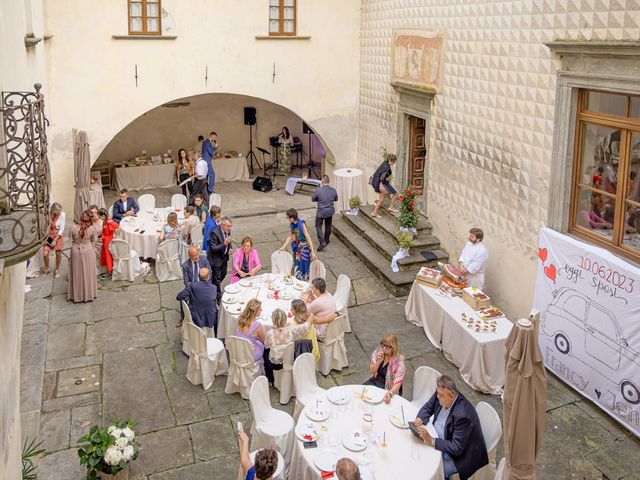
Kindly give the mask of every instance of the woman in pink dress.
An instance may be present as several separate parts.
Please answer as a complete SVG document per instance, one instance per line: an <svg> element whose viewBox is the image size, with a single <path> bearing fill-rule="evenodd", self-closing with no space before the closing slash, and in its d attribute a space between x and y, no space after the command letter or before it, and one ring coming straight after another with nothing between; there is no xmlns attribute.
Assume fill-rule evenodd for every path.
<svg viewBox="0 0 640 480"><path fill-rule="evenodd" d="M64 240L63 235L65 223L65 215L60 204L58 203L52 203L50 210L51 220L49 228L47 241L43 247L43 253L44 267L43 276L47 276L49 273L49 257L51 250L55 251L55 266L54 277L59 279L60 275L61 253L64 247Z"/></svg>
<svg viewBox="0 0 640 480"><path fill-rule="evenodd" d="M91 301L97 297L97 281L96 254L94 244L97 241L98 235L97 229L92 224L92 217L89 209L81 214L81 224L74 224L71 231L72 245L70 257L68 295L68 299L75 303Z"/></svg>
<svg viewBox="0 0 640 480"><path fill-rule="evenodd" d="M236 282L243 278L253 276L262 269L260 261L257 251L253 247L253 241L251 237L246 236L242 239L241 248L237 248L233 256L232 268L233 272L229 282L231 284Z"/></svg>

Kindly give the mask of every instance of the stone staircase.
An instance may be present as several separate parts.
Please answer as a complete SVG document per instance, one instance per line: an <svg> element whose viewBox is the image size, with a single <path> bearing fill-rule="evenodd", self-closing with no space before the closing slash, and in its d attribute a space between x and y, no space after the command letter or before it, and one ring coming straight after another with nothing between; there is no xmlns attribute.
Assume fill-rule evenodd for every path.
<svg viewBox="0 0 640 480"><path fill-rule="evenodd" d="M359 215L351 216L344 214L334 216L332 227L332 231L347 247L351 251L366 264L369 269L377 276L394 295L399 296L408 294L416 274L421 267L426 266L435 267L438 261L447 263L448 259L447 253L441 250L439 239L432 234L432 227L425 217L421 216L416 227L418 234L414 239L416 246L410 249L410 255L398 262L400 271L396 273L391 271L390 262L398 247L395 238L397 230L396 217L385 209L380 209L381 218L372 217L373 206L368 205L361 207ZM438 257L432 261L428 261L422 256L421 251L431 251Z"/></svg>

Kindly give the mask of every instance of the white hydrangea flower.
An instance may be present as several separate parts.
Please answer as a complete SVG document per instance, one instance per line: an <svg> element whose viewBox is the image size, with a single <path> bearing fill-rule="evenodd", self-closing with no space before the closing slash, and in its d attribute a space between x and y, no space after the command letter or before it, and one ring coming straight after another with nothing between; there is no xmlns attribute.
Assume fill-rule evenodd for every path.
<svg viewBox="0 0 640 480"><path fill-rule="evenodd" d="M112 446L107 449L107 451L103 457L106 463L113 466L118 464L122 460L123 456L121 451L116 447Z"/></svg>
<svg viewBox="0 0 640 480"><path fill-rule="evenodd" d="M118 437L119 439L122 435L122 431L120 428L114 427L112 431L110 426L108 433L117 439Z"/></svg>
<svg viewBox="0 0 640 480"><path fill-rule="evenodd" d="M128 444L128 442L126 438L124 437L120 437L119 439L118 437L115 443L116 447L117 447L121 450L125 448Z"/></svg>
<svg viewBox="0 0 640 480"><path fill-rule="evenodd" d="M109 435L112 435L114 431L115 431L117 427L112 425L112 426L109 427L107 431Z"/></svg>
<svg viewBox="0 0 640 480"><path fill-rule="evenodd" d="M134 432L129 427L125 427L122 431L123 434L129 442L133 440L135 436Z"/></svg>
<svg viewBox="0 0 640 480"><path fill-rule="evenodd" d="M122 457L124 461L128 461L127 462L131 460L134 453L134 449L133 446L129 445L124 448L124 449L122 453Z"/></svg>

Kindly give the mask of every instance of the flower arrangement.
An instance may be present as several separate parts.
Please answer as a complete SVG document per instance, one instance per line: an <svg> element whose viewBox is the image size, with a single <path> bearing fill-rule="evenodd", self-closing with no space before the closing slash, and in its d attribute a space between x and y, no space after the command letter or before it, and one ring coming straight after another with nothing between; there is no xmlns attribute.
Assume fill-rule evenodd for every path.
<svg viewBox="0 0 640 480"><path fill-rule="evenodd" d="M115 421L112 425L106 428L95 425L91 428L88 434L80 438L78 441L89 444L78 449L78 454L80 458L80 463L87 466L87 480L95 480L103 477L97 475L101 473L114 476L126 468L129 462L136 459L138 455L138 447L133 429L133 423L129 421L125 422Z"/></svg>
<svg viewBox="0 0 640 480"><path fill-rule="evenodd" d="M419 212L416 206L415 200L417 193L413 185L408 185L401 194L398 195L398 199L401 203L400 213L398 219L398 224L400 228L409 229L413 229L417 225L419 217Z"/></svg>
<svg viewBox="0 0 640 480"><path fill-rule="evenodd" d="M414 242L413 237L410 233L404 232L398 232L396 235L396 239L398 244L401 249L407 249L411 248L415 246L415 240Z"/></svg>
<svg viewBox="0 0 640 480"><path fill-rule="evenodd" d="M358 195L349 198L349 207L352 209L356 209L360 207L361 205L361 200Z"/></svg>

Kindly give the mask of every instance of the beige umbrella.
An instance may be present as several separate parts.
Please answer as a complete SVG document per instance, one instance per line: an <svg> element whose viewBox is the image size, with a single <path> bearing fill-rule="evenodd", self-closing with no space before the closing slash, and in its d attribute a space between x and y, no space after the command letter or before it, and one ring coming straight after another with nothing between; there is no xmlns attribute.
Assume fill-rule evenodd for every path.
<svg viewBox="0 0 640 480"><path fill-rule="evenodd" d="M88 139L86 131L80 131L77 136L76 142L74 146L74 161L75 183L74 220L79 223L81 214L89 208L90 202L89 187L90 189L90 156Z"/></svg>
<svg viewBox="0 0 640 480"><path fill-rule="evenodd" d="M506 342L506 381L503 402L503 425L504 445L507 464L503 476L503 480L534 480L538 478L535 466L536 457L542 443L546 410L547 382L543 358L532 322L522 319L515 324Z"/></svg>

